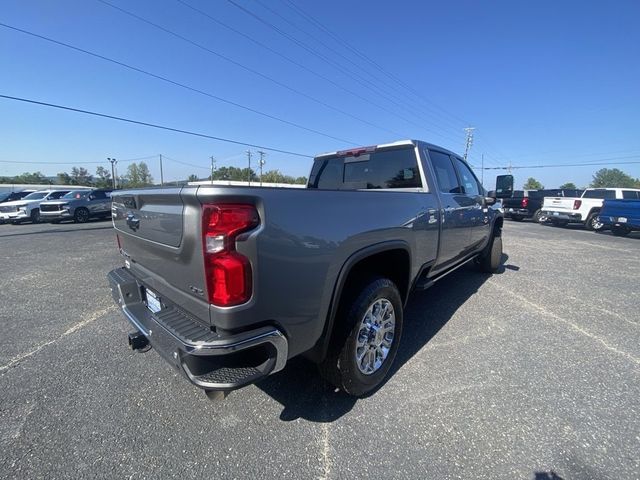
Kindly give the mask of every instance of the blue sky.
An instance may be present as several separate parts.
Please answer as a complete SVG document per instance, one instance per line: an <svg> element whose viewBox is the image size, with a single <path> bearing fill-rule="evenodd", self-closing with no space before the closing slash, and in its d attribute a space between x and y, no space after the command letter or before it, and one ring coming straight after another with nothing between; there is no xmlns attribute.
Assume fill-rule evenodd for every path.
<svg viewBox="0 0 640 480"><path fill-rule="evenodd" d="M491 2L345 1L233 0L238 5L222 0L107 1L183 37L179 38L96 0L41 1L3 0L0 21L122 62L206 93L198 93L0 26L0 94L39 100L310 155L323 152L408 138L423 139L463 153L465 126L476 127L470 162L480 168L483 153L485 167L640 161L640 2ZM78 165L94 171L100 161L107 168L106 157L118 157L123 172L129 159L163 154L165 180L181 179L192 173L206 177L210 156L217 158L217 165L246 166L246 147L0 99L0 176L38 170L50 176ZM517 186L533 175L549 188L570 180L584 187L600 165L581 167L514 169ZM308 174L311 159L269 152L265 168L296 176ZM610 165L639 178L640 163ZM211 98L209 94L280 119L284 122ZM159 180L158 160L148 159L154 177ZM495 170L484 171L485 183L490 188ZM189 8L185 3L204 11L218 22ZM49 162L40 165L16 162Z"/></svg>

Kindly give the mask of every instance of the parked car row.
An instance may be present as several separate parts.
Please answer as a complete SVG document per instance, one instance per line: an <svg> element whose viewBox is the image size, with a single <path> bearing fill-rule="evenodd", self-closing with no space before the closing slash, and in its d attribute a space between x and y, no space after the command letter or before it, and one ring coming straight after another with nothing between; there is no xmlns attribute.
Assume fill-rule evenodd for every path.
<svg viewBox="0 0 640 480"><path fill-rule="evenodd" d="M58 223L64 220L71 220L77 223L83 223L92 218L102 218L111 216L111 189L49 189L40 191L22 192L12 192L0 201L0 223L6 223L19 224L24 222L37 223L44 221Z"/></svg>
<svg viewBox="0 0 640 480"><path fill-rule="evenodd" d="M577 197L582 195L583 190L571 189L542 189L540 190L514 190L513 197L502 200L502 205L505 217L513 220L520 221L527 218L531 218L534 222L539 222L542 214L543 201L545 197Z"/></svg>
<svg viewBox="0 0 640 480"><path fill-rule="evenodd" d="M640 200L640 189L622 188L588 188L578 197L545 197L540 220L553 226L565 226L570 223L579 223L584 225L587 230L602 230L605 225L600 218L603 207L605 201L616 200L626 200L635 201Z"/></svg>

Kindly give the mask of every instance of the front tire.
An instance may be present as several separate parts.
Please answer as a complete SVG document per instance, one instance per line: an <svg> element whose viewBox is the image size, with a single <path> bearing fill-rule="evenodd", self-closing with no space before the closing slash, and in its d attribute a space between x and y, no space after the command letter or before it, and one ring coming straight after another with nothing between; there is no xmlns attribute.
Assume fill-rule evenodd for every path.
<svg viewBox="0 0 640 480"><path fill-rule="evenodd" d="M75 210L74 217L74 221L77 223L86 223L89 219L90 215L88 210L85 208L78 208Z"/></svg>
<svg viewBox="0 0 640 480"><path fill-rule="evenodd" d="M501 234L494 233L490 241L491 242L487 249L481 255L478 259L478 263L482 272L487 273L496 273L500 267L503 251L503 247Z"/></svg>
<svg viewBox="0 0 640 480"><path fill-rule="evenodd" d="M40 210L36 208L31 211L30 218L31 222L34 224L40 223Z"/></svg>
<svg viewBox="0 0 640 480"><path fill-rule="evenodd" d="M400 294L395 284L387 278L375 278L366 283L352 299L342 306L336 319L335 333L326 358L320 366L321 375L335 386L354 396L362 396L381 386L395 358L401 337L403 324L403 308Z"/></svg>
<svg viewBox="0 0 640 480"><path fill-rule="evenodd" d="M612 230L613 235L618 236L626 236L632 231L628 228L619 226L612 226L611 230Z"/></svg>

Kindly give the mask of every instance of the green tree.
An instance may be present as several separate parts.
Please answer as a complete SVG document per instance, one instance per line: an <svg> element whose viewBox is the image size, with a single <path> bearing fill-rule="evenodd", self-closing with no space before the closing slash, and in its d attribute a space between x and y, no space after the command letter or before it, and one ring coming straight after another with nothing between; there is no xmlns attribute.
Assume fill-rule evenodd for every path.
<svg viewBox="0 0 640 480"><path fill-rule="evenodd" d="M631 188L638 186L639 180L634 178L620 170L616 168L610 169L604 168L599 170L593 175L593 179L591 183L591 187L608 187Z"/></svg>
<svg viewBox="0 0 640 480"><path fill-rule="evenodd" d="M71 184L76 185L83 185L87 186L92 185L93 178L85 168L81 167L76 167L74 166L71 170L70 176L71 178Z"/></svg>
<svg viewBox="0 0 640 480"><path fill-rule="evenodd" d="M570 181L559 186L559 189L577 189L576 185Z"/></svg>
<svg viewBox="0 0 640 480"><path fill-rule="evenodd" d="M96 187L103 188L108 188L112 187L112 182L111 175L107 169L99 165L96 170L96 179L95 183Z"/></svg>
<svg viewBox="0 0 640 480"><path fill-rule="evenodd" d="M224 166L218 168L213 175L213 180L247 181L249 180L249 175L251 175L251 181L258 181L258 178L252 168L250 172L248 168L241 169L236 167L228 167Z"/></svg>
<svg viewBox="0 0 640 480"><path fill-rule="evenodd" d="M308 180L308 178L304 176L302 176L296 178L294 183L297 184L307 184Z"/></svg>
<svg viewBox="0 0 640 480"><path fill-rule="evenodd" d="M133 162L127 167L127 172L124 178L127 188L135 188L153 185L153 179L145 162L141 162L137 163Z"/></svg>
<svg viewBox="0 0 640 480"><path fill-rule="evenodd" d="M196 175L194 174L192 174L188 176L187 181L190 182L195 182L199 180L199 177Z"/></svg>
<svg viewBox="0 0 640 480"><path fill-rule="evenodd" d="M32 173L26 172L13 178L13 183L20 184L44 184L49 183L48 179L41 172L37 171Z"/></svg>
<svg viewBox="0 0 640 480"><path fill-rule="evenodd" d="M529 177L526 182L523 186L523 189L528 190L535 190L544 189L544 187L539 181L532 177Z"/></svg>
<svg viewBox="0 0 640 480"><path fill-rule="evenodd" d="M71 180L72 180L70 176L67 172L60 172L58 173L57 174L57 183L61 185L71 185Z"/></svg>

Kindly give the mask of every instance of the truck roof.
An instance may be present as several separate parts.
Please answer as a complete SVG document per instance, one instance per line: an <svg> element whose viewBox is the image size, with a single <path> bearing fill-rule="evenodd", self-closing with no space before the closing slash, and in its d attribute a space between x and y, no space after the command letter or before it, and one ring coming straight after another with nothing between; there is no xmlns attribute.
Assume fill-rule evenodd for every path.
<svg viewBox="0 0 640 480"><path fill-rule="evenodd" d="M350 148L345 150L322 153L315 156L315 158L320 158L330 156L338 156L347 152L362 151L364 153L368 150L372 150L380 148L385 148L398 146L419 145L429 148L434 148L459 157L462 156L440 146L419 140L406 139L388 143Z"/></svg>

